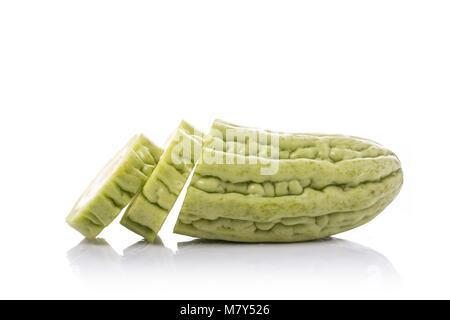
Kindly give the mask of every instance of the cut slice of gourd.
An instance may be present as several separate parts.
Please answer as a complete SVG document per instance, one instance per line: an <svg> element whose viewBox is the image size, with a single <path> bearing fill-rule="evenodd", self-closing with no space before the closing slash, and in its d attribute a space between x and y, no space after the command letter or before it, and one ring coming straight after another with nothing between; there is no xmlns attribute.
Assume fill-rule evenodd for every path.
<svg viewBox="0 0 450 320"><path fill-rule="evenodd" d="M107 164L100 172L81 196L66 219L67 223L86 237L90 239L94 238L107 226L114 220L121 211L141 189L144 184L153 171L161 156L163 150L154 144L143 135L135 135Z"/></svg>
<svg viewBox="0 0 450 320"><path fill-rule="evenodd" d="M139 194L131 202L121 220L121 224L130 230L142 236L149 242L153 242L157 234L161 228L190 174L201 153L203 134L187 123L182 121L170 138L163 154L155 169Z"/></svg>

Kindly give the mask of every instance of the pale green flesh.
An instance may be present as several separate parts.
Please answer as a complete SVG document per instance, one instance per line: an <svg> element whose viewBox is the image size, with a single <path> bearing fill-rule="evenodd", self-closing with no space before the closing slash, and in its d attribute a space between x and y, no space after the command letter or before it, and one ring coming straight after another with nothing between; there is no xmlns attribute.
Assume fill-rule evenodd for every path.
<svg viewBox="0 0 450 320"><path fill-rule="evenodd" d="M124 207L130 202L132 198L142 187L152 172L162 154L162 150L142 135L136 135L116 154L96 177L79 199L66 219L66 222L81 233L87 238L94 238L107 226L113 221Z"/></svg>
<svg viewBox="0 0 450 320"><path fill-rule="evenodd" d="M121 224L132 231L144 237L147 241L152 242L161 228L191 172L196 162L200 155L202 140L202 135L190 125L183 121L177 129L170 140L157 166L139 194L132 201L121 220ZM191 145L191 151L187 154L176 152L181 149L183 143L187 143Z"/></svg>
<svg viewBox="0 0 450 320"><path fill-rule="evenodd" d="M263 149L261 145L270 145L271 139L262 140L242 139L240 143L235 140L227 140L225 135L217 134L230 127L251 137L260 130L235 126L216 120L210 134L206 137L202 157L219 154L224 159L232 160L230 164L221 164L200 162L195 171L174 230L177 233L203 238L250 242L262 241L285 242L310 240L324 237L354 228L371 220L393 200L402 185L403 176L399 160L393 153L372 141L356 137L333 135L296 134L274 133L267 131L262 133L278 134L281 159L269 159L269 155L262 153L250 153L249 144L254 143L258 145L256 150ZM261 175L261 169L269 161L276 161L278 165L278 173L271 175ZM250 163L250 157L258 159L257 163ZM238 159L244 164L236 164Z"/></svg>

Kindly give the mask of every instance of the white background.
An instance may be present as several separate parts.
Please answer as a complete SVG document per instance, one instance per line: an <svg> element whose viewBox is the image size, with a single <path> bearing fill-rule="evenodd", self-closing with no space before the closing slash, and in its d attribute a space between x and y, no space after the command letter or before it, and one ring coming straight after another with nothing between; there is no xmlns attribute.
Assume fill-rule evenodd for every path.
<svg viewBox="0 0 450 320"><path fill-rule="evenodd" d="M0 226L0 298L418 298L450 298L449 216L449 176L450 38L450 3L446 1L98 1L15 1L0 1L0 134L1 144L0 191L2 203ZM182 202L178 201L160 235L164 245L147 245L116 221L99 236L106 242L79 244L83 238L64 221L76 199L101 167L132 135L141 131L161 146L182 118L206 132L214 118L245 125L292 132L344 133L374 139L396 152L403 164L405 183L398 197L380 216L368 224L325 241L285 245L253 245L199 242L179 244L193 239L175 235L171 231Z"/></svg>

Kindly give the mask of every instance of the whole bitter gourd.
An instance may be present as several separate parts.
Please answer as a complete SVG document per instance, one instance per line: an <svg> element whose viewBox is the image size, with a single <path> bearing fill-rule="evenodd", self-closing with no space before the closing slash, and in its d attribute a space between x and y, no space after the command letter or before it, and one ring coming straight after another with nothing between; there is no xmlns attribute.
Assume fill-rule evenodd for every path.
<svg viewBox="0 0 450 320"><path fill-rule="evenodd" d="M66 218L66 222L81 233L87 238L94 238L107 226L113 221L120 212L140 190L152 172L158 161L162 153L162 149L155 145L143 135L135 135L107 164L92 182L76 203L70 213Z"/></svg>
<svg viewBox="0 0 450 320"><path fill-rule="evenodd" d="M385 208L399 192L403 179L401 165L395 154L373 141L352 136L313 134L291 134L241 127L216 120L204 143L202 158L196 168L174 230L176 233L203 238L245 242L288 242L312 240L329 236L357 227L371 220ZM269 166L276 169L264 172Z"/></svg>
<svg viewBox="0 0 450 320"><path fill-rule="evenodd" d="M132 201L125 212L121 220L121 224L130 230L142 236L149 242L153 242L157 234L161 228L190 174L201 153L203 134L183 120L177 129L176 129L169 139L165 150L152 174L144 186L142 190Z"/></svg>

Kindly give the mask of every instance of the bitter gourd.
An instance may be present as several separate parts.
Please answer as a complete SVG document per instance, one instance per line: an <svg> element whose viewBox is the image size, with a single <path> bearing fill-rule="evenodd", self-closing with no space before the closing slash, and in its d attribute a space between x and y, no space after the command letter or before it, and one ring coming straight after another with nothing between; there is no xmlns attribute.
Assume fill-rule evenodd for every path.
<svg viewBox="0 0 450 320"><path fill-rule="evenodd" d="M152 242L161 228L167 216L174 204L201 153L202 141L203 134L187 123L182 121L169 140L168 145L151 176L145 184L142 190L132 201L121 220L121 224L132 231L144 237L147 241Z"/></svg>
<svg viewBox="0 0 450 320"><path fill-rule="evenodd" d="M125 206L130 202L132 198L142 187L152 172L162 153L162 149L155 145L143 135L135 135L108 163L101 171L78 200L69 214L66 219L67 223L81 233L87 238L91 239L96 237L103 229L111 223Z"/></svg>
<svg viewBox="0 0 450 320"><path fill-rule="evenodd" d="M357 227L371 220L391 202L399 191L403 181L403 174L399 160L394 153L373 141L352 136L313 134L290 134L237 126L217 120L205 140L201 160L196 168L174 230L176 233L203 238L245 242L288 242L312 240L329 236ZM271 166L273 170L263 172Z"/></svg>

